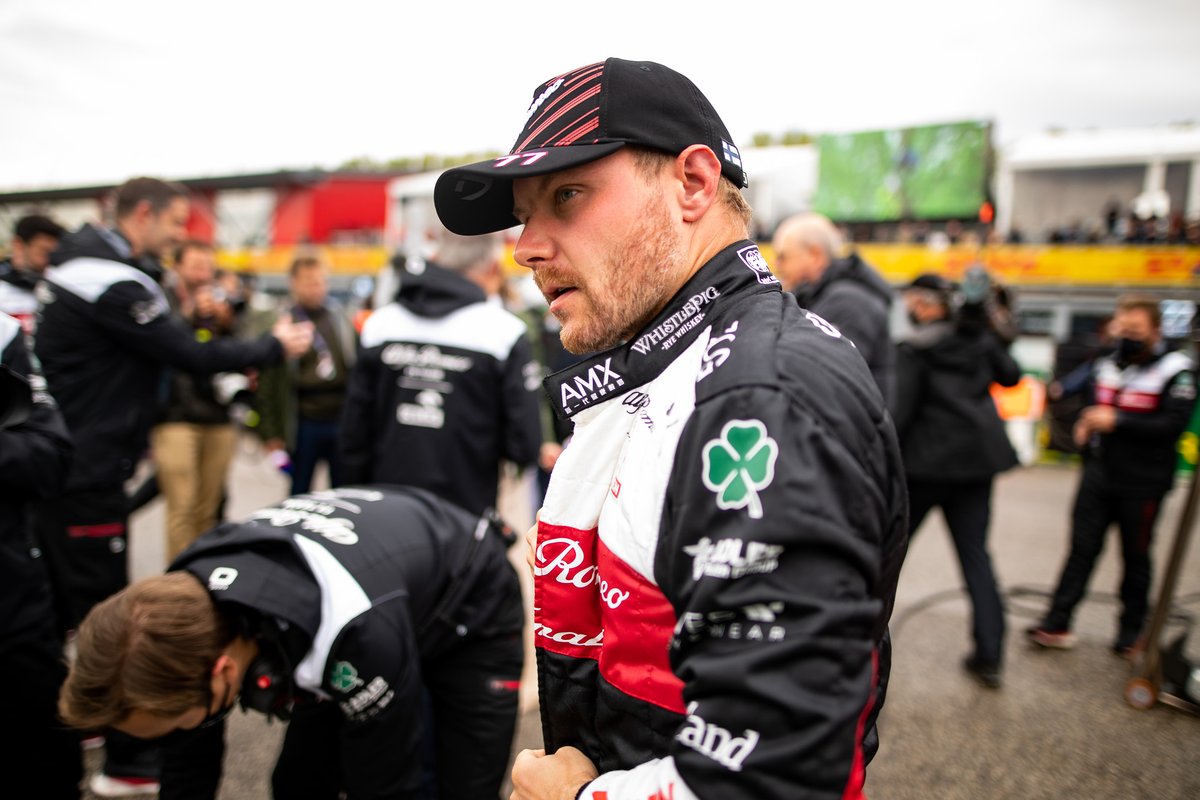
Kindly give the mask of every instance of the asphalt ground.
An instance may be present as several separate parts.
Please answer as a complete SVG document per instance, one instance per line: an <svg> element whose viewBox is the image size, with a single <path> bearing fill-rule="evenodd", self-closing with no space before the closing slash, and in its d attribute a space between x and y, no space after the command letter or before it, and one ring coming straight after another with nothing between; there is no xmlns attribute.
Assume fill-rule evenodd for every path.
<svg viewBox="0 0 1200 800"><path fill-rule="evenodd" d="M1132 664L1110 653L1117 611L1113 598L1119 579L1119 558L1114 531L1093 577L1090 595L1076 617L1079 644L1073 651L1043 651L1027 644L1021 632L1041 611L1067 552L1070 505L1078 475L1075 466L1064 465L1021 468L999 478L994 495L991 548L998 577L1006 597L1009 630L1003 688L994 691L980 686L960 668L969 647L970 608L962 592L959 568L939 513L933 513L914 540L901 576L893 621L895 649L890 691L880 720L881 750L868 769L866 792L872 800L1092 798L1096 800L1193 800L1200 797L1200 719L1162 704L1147 711L1135 711L1122 700ZM270 775L285 725L267 722L261 715L236 713L231 718L221 800L270 798ZM286 495L287 481L248 447L240 453L230 476L230 516L237 517ZM130 548L134 578L163 569L162 500L155 501L133 518ZM1186 488L1171 492L1158 526L1155 544L1155 591L1178 524ZM1177 592L1186 613L1200 614L1200 537L1188 551ZM522 709L514 750L541 745L533 675L529 674L522 691ZM508 484L501 510L512 525L525 526L530 518L528 484ZM1199 630L1189 640L1188 655L1200 665ZM101 751L86 754L89 771L98 767ZM514 563L523 568L523 544L512 552Z"/></svg>

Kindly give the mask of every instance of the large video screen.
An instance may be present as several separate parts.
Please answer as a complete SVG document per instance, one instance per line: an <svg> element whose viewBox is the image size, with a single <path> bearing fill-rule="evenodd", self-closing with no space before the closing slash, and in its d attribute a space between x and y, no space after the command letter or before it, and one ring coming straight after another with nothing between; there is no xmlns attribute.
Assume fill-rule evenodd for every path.
<svg viewBox="0 0 1200 800"><path fill-rule="evenodd" d="M987 195L991 155L989 123L976 121L889 130L819 136L819 176L814 208L838 222L877 222L919 219L975 218Z"/></svg>

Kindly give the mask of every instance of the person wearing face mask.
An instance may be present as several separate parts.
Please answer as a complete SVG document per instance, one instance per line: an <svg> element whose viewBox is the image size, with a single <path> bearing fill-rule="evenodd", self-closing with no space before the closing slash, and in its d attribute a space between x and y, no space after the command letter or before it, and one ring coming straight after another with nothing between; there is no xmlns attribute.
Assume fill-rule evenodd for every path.
<svg viewBox="0 0 1200 800"><path fill-rule="evenodd" d="M290 721L271 781L275 800L410 800L435 797L448 800L497 798L511 751L523 658L522 627L524 616L519 580L505 553L515 537L492 516L473 515L420 489L359 486L290 497L239 522L223 523L199 538L163 574L142 579L94 607L79 628L76 656L60 695L59 710L66 724L83 730L107 726L140 739L161 739L163 754L160 800L211 800L217 796L224 747L224 719L234 704Z"/></svg>
<svg viewBox="0 0 1200 800"><path fill-rule="evenodd" d="M909 535L914 536L928 512L940 506L954 543L973 609L973 651L962 663L967 672L990 689L1001 687L1005 624L1002 605L987 545L993 477L1017 465L1018 461L989 391L992 383L1013 386L1020 380L1021 369L1008 353L1002 337L988 325L975 323L952 311L952 285L942 277L931 273L918 276L902 293L914 333L897 347L897 388L894 417L906 472L910 503Z"/></svg>
<svg viewBox="0 0 1200 800"><path fill-rule="evenodd" d="M1175 443L1188 424L1195 398L1194 366L1189 356L1171 349L1161 336L1161 310L1155 297L1131 295L1120 298L1113 321L1114 352L1096 361L1085 389L1089 400L1073 429L1074 441L1083 451L1083 471L1073 505L1071 548L1049 608L1039 625L1027 630L1029 641L1044 648L1069 649L1078 641L1071 629L1073 612L1084 595L1109 526L1116 524L1120 533L1123 573L1120 589L1121 611L1112 650L1119 655L1128 655L1138 642L1148 612L1151 577L1150 546L1164 496L1173 484L1176 459Z"/></svg>

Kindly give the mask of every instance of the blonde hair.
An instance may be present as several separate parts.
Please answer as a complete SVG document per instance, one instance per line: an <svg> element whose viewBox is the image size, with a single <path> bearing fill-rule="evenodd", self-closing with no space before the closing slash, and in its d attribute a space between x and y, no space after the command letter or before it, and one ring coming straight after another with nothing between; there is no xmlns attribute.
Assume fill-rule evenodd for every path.
<svg viewBox="0 0 1200 800"><path fill-rule="evenodd" d="M752 209L739 188L723 174L719 179L718 196L718 203L728 211L749 231L752 218ZM667 153L647 148L634 146L629 148L633 155L635 165L647 179L655 176L677 157Z"/></svg>
<svg viewBox="0 0 1200 800"><path fill-rule="evenodd" d="M96 729L118 723L137 710L170 718L210 702L210 670L232 636L204 586L191 573L175 572L140 580L94 607L79 627L76 641L78 653L59 696L59 713L70 727Z"/></svg>

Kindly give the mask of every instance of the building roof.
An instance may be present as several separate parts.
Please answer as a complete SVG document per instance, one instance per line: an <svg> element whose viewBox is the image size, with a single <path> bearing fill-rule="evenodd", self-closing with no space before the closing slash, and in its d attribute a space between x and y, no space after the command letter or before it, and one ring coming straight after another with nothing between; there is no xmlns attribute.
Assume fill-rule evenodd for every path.
<svg viewBox="0 0 1200 800"><path fill-rule="evenodd" d="M1050 131L1020 137L1002 149L1002 157L1012 170L1025 170L1142 165L1157 162L1200 161L1200 124L1187 123L1175 125L1152 127Z"/></svg>
<svg viewBox="0 0 1200 800"><path fill-rule="evenodd" d="M332 180L372 180L389 181L403 172L345 171L329 171L318 169L304 170L283 170L272 172L225 176L192 178L175 181L194 191L266 188L286 186L308 186ZM0 193L0 204L14 203L97 198L116 188L117 184L105 184L62 188L32 189Z"/></svg>

